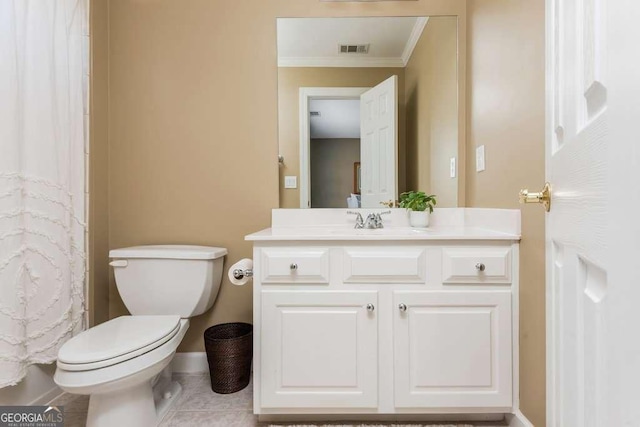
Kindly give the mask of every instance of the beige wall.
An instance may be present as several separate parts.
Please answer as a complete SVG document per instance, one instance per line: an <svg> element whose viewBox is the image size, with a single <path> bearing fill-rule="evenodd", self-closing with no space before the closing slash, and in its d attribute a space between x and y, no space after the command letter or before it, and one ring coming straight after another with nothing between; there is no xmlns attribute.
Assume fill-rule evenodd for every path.
<svg viewBox="0 0 640 427"><path fill-rule="evenodd" d="M458 157L459 139L458 124L457 25L457 17L439 17L430 19L405 69L405 89L406 111L407 189L425 191L430 194L436 194L439 207L458 207L458 178L450 178L450 157Z"/></svg>
<svg viewBox="0 0 640 427"><path fill-rule="evenodd" d="M347 199L354 190L354 162L360 162L360 138L334 138L332 139L312 139L310 144L311 194L311 207L332 208L347 208Z"/></svg>
<svg viewBox="0 0 640 427"><path fill-rule="evenodd" d="M315 0L184 0L110 0L109 8L109 248L158 243L188 243L226 246L229 250L225 266L251 254L251 245L243 240L244 235L269 225L271 209L278 206L276 16L396 16L459 15L465 23L466 0L421 0L406 3L344 4L319 2ZM179 351L203 351L202 332L208 326L227 321L250 321L252 316L251 287L231 287L225 276L214 310L194 319ZM111 279L109 312L112 318L127 312Z"/></svg>
<svg viewBox="0 0 640 427"><path fill-rule="evenodd" d="M280 208L298 208L300 204L299 189L284 189L284 175L291 175L300 176L299 148L300 144L299 117L299 87L371 87L375 86L393 75L398 75L399 106L398 117L398 146L399 150L398 161L398 180L401 191L405 188L405 161L404 136L405 132L404 107L404 68L341 68L337 67L325 68L295 68L283 67L278 69L278 111L279 147L280 153L285 159L285 164L280 169L279 189L280 193Z"/></svg>
<svg viewBox="0 0 640 427"><path fill-rule="evenodd" d="M110 191L109 196L110 246L114 248L142 244L176 243L221 246L229 249L225 266L251 254L251 244L243 240L243 236L269 225L271 209L278 205L277 183L275 21L262 15L255 1L153 1L115 0L110 2ZM225 276L214 310L193 320L181 347L183 351L203 351L202 334L207 326L228 321L252 321L251 286L230 286ZM112 281L110 297L110 316L114 317L127 312Z"/></svg>
<svg viewBox="0 0 640 427"><path fill-rule="evenodd" d="M278 206L277 113L276 17L323 16L393 16L458 15L461 21L461 39L466 40L466 0L421 0L406 3L386 2L363 4L326 3L315 0L184 0L110 0L109 5L109 96L108 133L104 128L100 134L108 140L108 230L110 248L139 244L166 243L185 243L219 245L229 248L226 266L251 254L251 245L243 241L244 235L269 225L271 209ZM214 310L193 320L180 351L202 351L202 331L208 326L222 322L251 320L251 286L233 287L225 278ZM127 312L111 279L108 314L113 317ZM462 43L460 54L464 61L466 53ZM92 219L100 213L92 210Z"/></svg>
<svg viewBox="0 0 640 427"><path fill-rule="evenodd" d="M520 189L542 187L544 180L544 98L545 94L544 43L544 0L519 1L503 0L469 0L468 59L469 66L468 153L473 153L477 145L486 145L486 171L476 174L472 155L467 166L468 176L468 206L483 207L519 208L517 195ZM536 427L545 426L545 310L544 213L541 207L529 206L522 209L520 324L520 373L521 409Z"/></svg>
<svg viewBox="0 0 640 427"><path fill-rule="evenodd" d="M91 0L91 15L90 20L91 30L91 53L90 144L89 185L90 189L89 250L89 288L88 307L91 326L109 320L108 237L109 233L108 212L108 171L109 166L108 155L108 0Z"/></svg>
<svg viewBox="0 0 640 427"><path fill-rule="evenodd" d="M471 52L466 53L467 0L421 0L406 3L386 2L362 4L323 3L316 0L182 0L110 0L108 28L104 28L106 0L93 0L99 5L101 40L93 49L109 49L109 113L107 118L104 73L98 80L94 69L92 124L92 256L95 317L105 308L105 298L96 296L107 279L105 246L112 248L137 244L162 243L214 244L229 247L226 265L251 254L251 246L242 240L243 235L268 225L270 209L278 205L277 75L275 17L314 16L395 16L458 15L460 19L460 74L465 75L465 59L474 63L466 81L472 88L468 95L469 150L481 143L487 145L487 171L476 175L470 155L467 205L517 208L516 198L519 187L541 185L543 180L544 1L469 0ZM537 427L544 425L544 306L543 213L533 207L523 210L521 343L522 409ZM251 320L251 287L231 287L225 278L214 310L194 320L180 351L202 351L201 334L206 326L225 321ZM109 313L112 317L126 312L111 280ZM97 59L94 51L94 68L101 62L104 71L105 55ZM289 159L297 162L297 155L283 153ZM460 111L466 111L463 97Z"/></svg>

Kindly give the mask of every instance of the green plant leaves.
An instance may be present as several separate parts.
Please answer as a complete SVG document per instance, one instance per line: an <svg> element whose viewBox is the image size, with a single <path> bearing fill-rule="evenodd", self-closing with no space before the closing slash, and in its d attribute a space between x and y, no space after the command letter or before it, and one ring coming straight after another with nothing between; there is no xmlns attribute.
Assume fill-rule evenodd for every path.
<svg viewBox="0 0 640 427"><path fill-rule="evenodd" d="M431 214L434 208L437 203L436 199L436 195L428 195L424 192L418 191L409 191L401 194L400 197L399 206L413 211L424 211L428 209Z"/></svg>

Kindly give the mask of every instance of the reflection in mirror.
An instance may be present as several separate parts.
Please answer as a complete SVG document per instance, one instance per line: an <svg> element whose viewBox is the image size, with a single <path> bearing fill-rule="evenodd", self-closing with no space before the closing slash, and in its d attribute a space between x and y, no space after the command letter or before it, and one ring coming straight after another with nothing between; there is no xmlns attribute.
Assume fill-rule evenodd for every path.
<svg viewBox="0 0 640 427"><path fill-rule="evenodd" d="M280 18L277 23L278 65L279 153L285 158L280 170L280 207L342 208L349 207L379 208L382 202L397 200L402 191L418 190L437 195L439 207L458 207L458 170L465 167L459 163L457 17L374 17L368 18ZM285 177L297 177L298 188L284 188Z"/></svg>

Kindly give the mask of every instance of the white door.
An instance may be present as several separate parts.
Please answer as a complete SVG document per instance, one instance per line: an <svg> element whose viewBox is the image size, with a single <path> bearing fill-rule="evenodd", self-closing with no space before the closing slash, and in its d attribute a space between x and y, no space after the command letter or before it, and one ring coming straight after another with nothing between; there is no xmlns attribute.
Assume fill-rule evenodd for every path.
<svg viewBox="0 0 640 427"><path fill-rule="evenodd" d="M551 209L547 219L547 426L552 427L640 426L640 346L637 331L640 321L640 276L638 266L640 248L639 209L640 158L638 148L638 127L640 120L639 58L637 43L640 38L640 7L637 2L597 0L547 0L547 130L546 134L547 178L552 186Z"/></svg>
<svg viewBox="0 0 640 427"><path fill-rule="evenodd" d="M361 204L363 208L381 208L380 202L396 200L398 195L397 185L398 115L398 77L394 75L361 95Z"/></svg>
<svg viewBox="0 0 640 427"><path fill-rule="evenodd" d="M377 408L378 346L377 291L303 291L262 291L262 317L261 406L267 408Z"/></svg>
<svg viewBox="0 0 640 427"><path fill-rule="evenodd" d="M512 401L511 290L497 291L394 291L394 354L395 406L401 408L495 408L497 412L510 411Z"/></svg>

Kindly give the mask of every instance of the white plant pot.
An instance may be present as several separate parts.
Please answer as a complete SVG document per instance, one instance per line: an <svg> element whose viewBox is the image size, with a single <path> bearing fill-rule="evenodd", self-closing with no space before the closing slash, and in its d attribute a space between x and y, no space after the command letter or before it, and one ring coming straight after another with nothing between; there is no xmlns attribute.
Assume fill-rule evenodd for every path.
<svg viewBox="0 0 640 427"><path fill-rule="evenodd" d="M429 223L429 211L409 211L410 219L410 223L411 227L418 228L424 228L428 227Z"/></svg>

